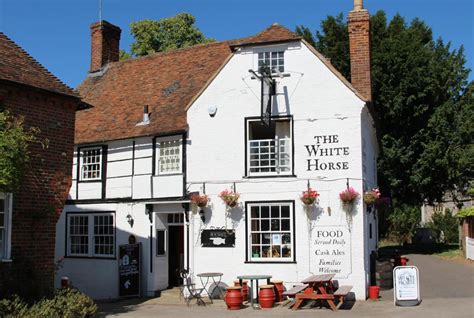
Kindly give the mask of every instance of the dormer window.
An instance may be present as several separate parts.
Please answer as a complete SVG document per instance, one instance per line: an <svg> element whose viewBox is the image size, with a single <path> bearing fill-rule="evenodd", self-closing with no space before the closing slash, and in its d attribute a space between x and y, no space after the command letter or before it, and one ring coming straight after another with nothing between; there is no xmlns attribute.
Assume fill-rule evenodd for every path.
<svg viewBox="0 0 474 318"><path fill-rule="evenodd" d="M270 52L262 52L258 53L258 70L260 70L262 66L267 66L271 69L272 73L276 73L279 72L283 73L284 71L284 51L274 51Z"/></svg>

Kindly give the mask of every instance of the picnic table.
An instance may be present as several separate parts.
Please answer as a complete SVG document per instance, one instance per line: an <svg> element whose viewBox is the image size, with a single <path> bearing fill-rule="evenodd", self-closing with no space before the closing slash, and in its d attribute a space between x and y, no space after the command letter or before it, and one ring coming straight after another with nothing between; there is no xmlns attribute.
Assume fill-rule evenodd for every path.
<svg viewBox="0 0 474 318"><path fill-rule="evenodd" d="M254 304L253 297L254 293L253 292L254 280L256 283L256 302L258 305L258 280L262 279L266 279L267 280L267 284L270 284L270 279L273 277L270 275L242 275L240 276L236 276L238 277L240 286L243 286L242 283L243 280L250 280L250 284L249 295L250 301L252 308L254 308Z"/></svg>
<svg viewBox="0 0 474 318"><path fill-rule="evenodd" d="M313 275L301 281L304 285L294 287L285 293L283 293L289 296L294 296L295 302L292 308L293 310L297 310L301 305L304 300L322 300L326 301L332 310L336 311L338 307L335 303L336 299L339 301L339 305L343 303L344 299L352 288L352 286L340 286L336 291L332 280L335 275L333 274L324 274L322 275Z"/></svg>

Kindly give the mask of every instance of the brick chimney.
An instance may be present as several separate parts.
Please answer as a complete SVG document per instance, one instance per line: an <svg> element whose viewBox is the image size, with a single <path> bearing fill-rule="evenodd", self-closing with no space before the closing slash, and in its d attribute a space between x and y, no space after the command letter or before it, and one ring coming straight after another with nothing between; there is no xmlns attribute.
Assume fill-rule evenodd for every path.
<svg viewBox="0 0 474 318"><path fill-rule="evenodd" d="M349 42L350 46L351 81L355 89L365 97L368 101L372 101L371 78L371 65L370 42L370 16L367 10L363 8L363 0L354 0L354 9L349 12L348 19Z"/></svg>
<svg viewBox="0 0 474 318"><path fill-rule="evenodd" d="M95 72L100 70L110 62L115 62L119 60L119 46L121 30L120 28L106 21L103 20L95 23L90 26L91 34L91 59L90 72Z"/></svg>

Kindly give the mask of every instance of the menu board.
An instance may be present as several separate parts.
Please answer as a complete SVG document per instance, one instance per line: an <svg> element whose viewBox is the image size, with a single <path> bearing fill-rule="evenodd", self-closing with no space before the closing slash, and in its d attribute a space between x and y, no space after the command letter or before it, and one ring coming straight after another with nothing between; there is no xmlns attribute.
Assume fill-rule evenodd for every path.
<svg viewBox="0 0 474 318"><path fill-rule="evenodd" d="M399 266L394 269L394 300L396 305L401 306L416 306L421 302L419 284L419 275L418 268L414 266Z"/></svg>
<svg viewBox="0 0 474 318"><path fill-rule="evenodd" d="M140 296L140 278L141 270L140 272L141 262L141 243L135 244L119 245L119 297L125 297Z"/></svg>

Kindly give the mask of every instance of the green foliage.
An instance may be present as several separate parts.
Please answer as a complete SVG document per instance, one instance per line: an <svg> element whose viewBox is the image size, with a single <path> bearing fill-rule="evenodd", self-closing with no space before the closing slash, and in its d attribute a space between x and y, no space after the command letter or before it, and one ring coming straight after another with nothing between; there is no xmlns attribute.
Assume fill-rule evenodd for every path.
<svg viewBox="0 0 474 318"><path fill-rule="evenodd" d="M7 111L5 111L0 113L0 192L11 192L19 186L21 178L28 163L30 158L30 154L28 148L31 143L38 141L37 136L40 130L36 128L30 128L28 129L24 127L24 121L23 117L14 117Z"/></svg>
<svg viewBox="0 0 474 318"><path fill-rule="evenodd" d="M422 21L416 18L408 25L401 15L397 15L388 23L384 11L378 11L371 19L372 79L374 108L378 113L380 125L378 132L381 147L378 162L379 183L382 193L389 195L395 200L413 205L420 205L425 199L431 202L441 199L447 190L466 189L467 182L473 179L474 155L473 137L474 133L474 83L467 84L468 72L462 46L459 50L452 50L449 43L432 39L432 30ZM341 14L336 17L329 17L321 23L321 31L313 37L309 29L303 26L298 27L296 31L315 46L346 78L350 78L350 63L347 25Z"/></svg>
<svg viewBox="0 0 474 318"><path fill-rule="evenodd" d="M195 21L195 17L188 13L180 13L175 16L158 20L146 20L130 23L131 33L136 40L131 46L131 53L135 56L143 56L152 53L173 50L179 48L183 48L202 43L214 42L214 39L206 38L200 30L194 25Z"/></svg>
<svg viewBox="0 0 474 318"><path fill-rule="evenodd" d="M30 306L29 306L16 295L9 299L2 299L0 302L0 315L4 316L40 318L45 317L93 317L97 311L97 307L91 298L75 289L60 289L56 291L54 298L45 298Z"/></svg>
<svg viewBox="0 0 474 318"><path fill-rule="evenodd" d="M131 55L124 50L120 50L119 53L119 60L121 61L131 58Z"/></svg>
<svg viewBox="0 0 474 318"><path fill-rule="evenodd" d="M443 212L435 212L432 216L431 221L426 224L433 232L439 243L457 243L459 240L459 227L457 218L455 217L449 209L448 209Z"/></svg>
<svg viewBox="0 0 474 318"><path fill-rule="evenodd" d="M389 226L389 230L390 240L397 241L400 245L404 243L410 243L415 231L418 227L421 219L420 208L417 206L411 206L404 204L397 204L392 213L388 216Z"/></svg>
<svg viewBox="0 0 474 318"><path fill-rule="evenodd" d="M460 210L456 215L457 218L459 218L474 217L474 206L469 206L471 207L466 207Z"/></svg>

